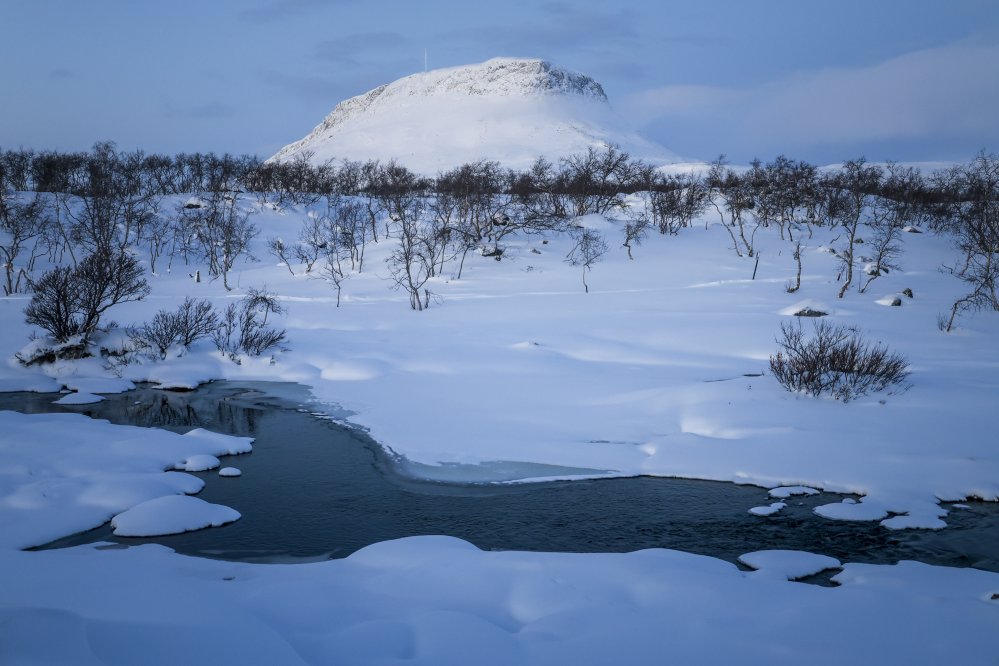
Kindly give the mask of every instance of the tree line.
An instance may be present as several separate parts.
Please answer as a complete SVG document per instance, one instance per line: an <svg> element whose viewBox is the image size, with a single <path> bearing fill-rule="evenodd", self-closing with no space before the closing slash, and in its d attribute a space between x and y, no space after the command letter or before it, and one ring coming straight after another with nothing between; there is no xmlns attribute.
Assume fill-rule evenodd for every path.
<svg viewBox="0 0 999 666"><path fill-rule="evenodd" d="M449 267L459 279L469 252L502 258L503 239L514 233L567 232L577 241L566 260L587 271L607 247L603 239L572 221L592 212L622 219L621 243L630 256L651 232L669 236L715 214L738 256L758 257L756 237L760 229L772 228L793 247L799 275L788 291L800 288L802 244L818 226L840 231L836 251L840 298L852 287L862 292L878 277L898 267L903 231L924 229L951 234L963 258L948 270L969 285L969 293L956 301L940 327L950 330L958 313L975 308L999 308L996 292L999 263L999 159L983 152L970 162L930 174L899 164L876 165L859 158L828 169L780 156L769 162L754 161L746 169L734 169L721 157L699 171L673 173L633 158L613 146L566 157L555 163L539 157L528 170L514 171L485 160L463 165L431 177L417 175L394 161L344 161L313 164L307 154L283 163L262 162L255 157L193 153L169 156L119 151L113 143L101 142L87 153L0 151L0 257L4 264L3 287L6 294L29 291L44 283L33 270L40 259L76 270L92 255L124 265L145 253L151 273L178 260L206 266L210 276L221 279L228 290L228 273L259 233L240 197L255 197L262 206L308 205L311 209L294 238L267 238L267 248L294 273L293 264L332 283L339 297L344 280L363 269L366 244L391 237L399 241L388 261L394 285L408 294L411 307L419 311L432 303L426 283ZM179 203L168 195L191 195Z"/></svg>

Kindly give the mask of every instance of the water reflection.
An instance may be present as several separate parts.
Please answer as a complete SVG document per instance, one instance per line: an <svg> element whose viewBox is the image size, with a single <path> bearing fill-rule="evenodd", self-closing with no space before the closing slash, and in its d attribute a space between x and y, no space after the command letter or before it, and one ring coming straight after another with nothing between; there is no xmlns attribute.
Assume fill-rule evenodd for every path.
<svg viewBox="0 0 999 666"><path fill-rule="evenodd" d="M628 551L652 547L674 548L735 561L741 553L768 548L800 549L830 555L846 561L893 562L904 559L999 570L999 504L970 502L970 509L951 511L945 531L890 531L874 523L834 522L812 514L814 507L841 499L831 494L792 498L784 511L766 519L750 515L747 509L768 502L764 489L724 483L647 477L512 485L450 484L421 481L399 475L394 460L362 433L310 415L300 407L308 395L301 387L250 383L216 383L190 393L173 393L144 388L93 405L66 407L53 404L53 395L0 394L0 408L31 412L72 411L120 423L185 431L194 426L256 438L253 453L224 461L244 471L239 479L220 479L215 472L198 473L207 482L201 498L240 510L244 518L226 527L153 539L114 538L107 526L50 544L54 547L104 540L126 543L158 542L185 553L219 558L272 561L299 558L343 557L366 545L388 539L421 534L447 534L465 539L482 548L587 552Z"/></svg>

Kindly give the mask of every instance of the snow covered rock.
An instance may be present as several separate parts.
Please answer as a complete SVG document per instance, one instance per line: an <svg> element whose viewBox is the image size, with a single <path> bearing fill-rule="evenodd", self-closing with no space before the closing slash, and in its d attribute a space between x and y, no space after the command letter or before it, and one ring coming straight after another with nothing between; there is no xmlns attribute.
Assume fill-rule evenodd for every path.
<svg viewBox="0 0 999 666"><path fill-rule="evenodd" d="M115 516L111 522L115 534L119 536L145 537L175 534L223 525L239 519L242 514L224 505L212 504L200 499L186 495L174 495L161 497L143 502Z"/></svg>
<svg viewBox="0 0 999 666"><path fill-rule="evenodd" d="M218 458L214 456L205 454L198 454L196 455L188 456L184 461L176 465L174 469L191 472L198 472L213 469L219 466L220 462Z"/></svg>
<svg viewBox="0 0 999 666"><path fill-rule="evenodd" d="M749 513L759 516L769 516L777 513L786 507L786 502L776 502L766 506L760 506L749 509Z"/></svg>
<svg viewBox="0 0 999 666"><path fill-rule="evenodd" d="M339 103L308 136L281 149L271 160L284 161L304 156L316 164L332 159L385 160L395 158L414 171L430 174L482 159L495 160L510 168L526 168L540 155L552 160L615 143L634 156L662 162L676 160L671 152L640 137L615 116L599 83L585 75L569 71L539 59L496 58L483 63L416 73Z"/></svg>
<svg viewBox="0 0 999 666"><path fill-rule="evenodd" d="M220 469L218 475L224 478L233 478L241 476L241 470L237 468L231 467L225 467Z"/></svg>

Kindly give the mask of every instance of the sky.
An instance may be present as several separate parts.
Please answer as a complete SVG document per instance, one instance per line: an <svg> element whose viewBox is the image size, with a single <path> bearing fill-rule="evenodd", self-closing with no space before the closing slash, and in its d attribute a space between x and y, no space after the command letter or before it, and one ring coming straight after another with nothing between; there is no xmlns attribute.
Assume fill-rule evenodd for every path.
<svg viewBox="0 0 999 666"><path fill-rule="evenodd" d="M999 153L999 2L989 0L687 0L534 2L519 0L491 3L445 0L397 2L382 0L175 0L168 2L127 2L123 0L0 0L3 29L0 38L0 147L83 151L99 140L114 140L122 149L167 153L209 151L267 156L309 132L340 101L423 69L426 50L431 69L480 62L496 56L539 57L591 76L602 84L614 108L647 136L677 154L690 159L712 159L723 152L736 164L783 154L823 164L861 156L874 160L966 160L980 150Z"/></svg>

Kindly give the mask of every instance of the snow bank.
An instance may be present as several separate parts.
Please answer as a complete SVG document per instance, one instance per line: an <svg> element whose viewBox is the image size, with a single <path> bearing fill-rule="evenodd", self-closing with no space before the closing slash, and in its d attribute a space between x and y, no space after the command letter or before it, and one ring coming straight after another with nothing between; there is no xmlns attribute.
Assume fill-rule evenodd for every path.
<svg viewBox="0 0 999 666"><path fill-rule="evenodd" d="M174 469L192 472L199 472L217 468L220 464L220 460L215 456L204 454L199 454L186 457L183 461L175 465Z"/></svg>
<svg viewBox="0 0 999 666"><path fill-rule="evenodd" d="M999 604L990 597L999 591L999 575L982 571L944 568L904 562L894 566L844 565L837 589L785 581L782 577L740 572L733 564L675 551L649 550L626 554L483 552L464 542L447 537L415 537L373 545L341 560L291 566L241 564L181 557L157 545L104 551L91 547L33 553L0 552L0 655L9 663L248 663L568 664L737 663L779 665L865 663L992 664L998 649ZM792 570L769 557L773 570Z"/></svg>
<svg viewBox="0 0 999 666"><path fill-rule="evenodd" d="M840 569L842 565L840 561L832 557L800 551L784 550L764 550L743 554L738 558L740 562L758 571L761 575L774 576L788 580L794 580L807 577L829 569Z"/></svg>
<svg viewBox="0 0 999 666"><path fill-rule="evenodd" d="M237 520L241 517L240 513L226 506L209 503L198 498L182 495L161 497L143 502L115 516L111 521L115 536L146 537L174 534L197 530L209 527L217 527Z"/></svg>
<svg viewBox="0 0 999 666"><path fill-rule="evenodd" d="M23 548L40 545L64 536L96 527L138 504L161 497L197 493L204 485L202 480L189 474L167 470L192 457L226 455L250 451L252 440L198 430L182 435L162 430L113 425L75 414L26 415L0 410L0 548Z"/></svg>

